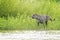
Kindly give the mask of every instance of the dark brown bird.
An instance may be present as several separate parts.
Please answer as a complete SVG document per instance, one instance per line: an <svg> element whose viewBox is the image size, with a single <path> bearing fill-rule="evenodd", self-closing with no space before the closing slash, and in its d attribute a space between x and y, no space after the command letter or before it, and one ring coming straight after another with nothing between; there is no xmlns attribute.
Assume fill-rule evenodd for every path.
<svg viewBox="0 0 60 40"><path fill-rule="evenodd" d="M45 15L34 14L33 13L32 18L37 20L37 24L39 27L39 23L43 24L45 26L46 24L46 27L49 20L52 21L54 21L49 17L51 16ZM54 20L55 20L55 19L54 18Z"/></svg>

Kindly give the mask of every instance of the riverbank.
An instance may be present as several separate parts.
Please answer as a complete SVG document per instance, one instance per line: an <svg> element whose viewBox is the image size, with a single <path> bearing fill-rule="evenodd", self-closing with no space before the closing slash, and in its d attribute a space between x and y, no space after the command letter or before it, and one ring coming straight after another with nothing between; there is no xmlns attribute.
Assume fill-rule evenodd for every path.
<svg viewBox="0 0 60 40"><path fill-rule="evenodd" d="M4 33L0 32L0 40L60 40L60 31L13 31L11 32L6 32Z"/></svg>

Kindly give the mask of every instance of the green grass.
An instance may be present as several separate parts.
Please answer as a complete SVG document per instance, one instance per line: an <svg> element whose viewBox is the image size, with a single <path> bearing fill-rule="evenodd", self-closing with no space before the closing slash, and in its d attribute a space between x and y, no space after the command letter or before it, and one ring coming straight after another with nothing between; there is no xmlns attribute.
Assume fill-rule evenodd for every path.
<svg viewBox="0 0 60 40"><path fill-rule="evenodd" d="M40 29L44 30L44 27L41 23L40 26L37 26L36 20L33 20L31 16L35 13L40 14L44 14L42 15L49 14L47 15L51 16L52 20L53 19L55 18L56 20L52 22L49 21L48 24L47 29L50 30L60 30L60 3L59 3L55 1L51 1L50 3L50 0L30 0L32 1L28 0L22 0L18 2L21 2L17 4L19 5L15 4L17 5L17 10L15 11L19 11L17 13L18 16L16 18L12 17L9 17L8 20L3 19L5 18L0 18L0 29L3 30L42 30Z"/></svg>

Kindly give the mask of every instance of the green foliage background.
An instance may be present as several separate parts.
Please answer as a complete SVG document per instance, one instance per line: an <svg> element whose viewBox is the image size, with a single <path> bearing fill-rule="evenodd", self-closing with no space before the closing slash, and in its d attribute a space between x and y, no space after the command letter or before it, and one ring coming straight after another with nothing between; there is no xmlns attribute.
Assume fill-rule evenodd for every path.
<svg viewBox="0 0 60 40"><path fill-rule="evenodd" d="M46 15L46 14L50 15L52 19L55 18L56 20L52 22L49 21L48 24L47 29L50 30L60 30L60 0L0 0L0 17L2 16L2 18L0 18L0 27L1 30L41 30L42 29L43 31L44 27L41 23L40 26L37 26L36 20L34 20L33 21L32 16L34 13ZM8 18L8 20L7 20L3 18Z"/></svg>

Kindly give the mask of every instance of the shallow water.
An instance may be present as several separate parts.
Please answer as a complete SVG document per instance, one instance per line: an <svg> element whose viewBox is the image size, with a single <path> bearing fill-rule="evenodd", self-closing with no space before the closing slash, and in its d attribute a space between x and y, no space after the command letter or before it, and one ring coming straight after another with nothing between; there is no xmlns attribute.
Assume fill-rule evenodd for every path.
<svg viewBox="0 0 60 40"><path fill-rule="evenodd" d="M0 40L60 40L60 31L14 31L12 32L6 32L4 33L0 32Z"/></svg>

